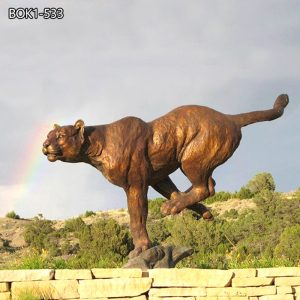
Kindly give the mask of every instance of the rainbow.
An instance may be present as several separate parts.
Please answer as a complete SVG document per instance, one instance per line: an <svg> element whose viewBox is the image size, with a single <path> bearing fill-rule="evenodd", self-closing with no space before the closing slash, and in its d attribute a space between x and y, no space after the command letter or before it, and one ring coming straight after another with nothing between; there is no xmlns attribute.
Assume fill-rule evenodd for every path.
<svg viewBox="0 0 300 300"><path fill-rule="evenodd" d="M0 216L4 216L9 211L15 210L17 214L19 209L27 205L27 208L31 203L25 203L30 197L30 193L34 193L37 184L43 184L43 179L45 175L45 169L49 166L46 158L42 153L42 145L49 131L53 128L54 120L60 120L59 124L65 125L68 124L73 124L74 118L70 123L70 119L62 119L57 116L51 116L51 122L50 117L37 124L33 125L33 130L27 135L27 141L23 147L19 157L17 157L15 164L9 177L10 184L7 186L0 186L0 198L1 202L0 209Z"/></svg>
<svg viewBox="0 0 300 300"><path fill-rule="evenodd" d="M51 128L50 122L43 122L36 125L31 133L27 137L27 142L23 148L22 146L22 153L20 153L20 157L17 157L13 170L9 177L10 186L2 187L1 193L4 200L0 211L0 215L4 215L11 210L15 210L19 203L23 201L29 193L33 183L37 183L41 182L44 165L43 163L45 158L41 151L43 142L45 139L48 132Z"/></svg>

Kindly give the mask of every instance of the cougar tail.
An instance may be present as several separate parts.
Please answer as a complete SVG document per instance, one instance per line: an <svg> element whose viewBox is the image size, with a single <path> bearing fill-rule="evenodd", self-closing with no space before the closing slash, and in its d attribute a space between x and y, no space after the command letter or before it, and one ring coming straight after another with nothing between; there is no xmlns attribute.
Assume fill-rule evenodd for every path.
<svg viewBox="0 0 300 300"><path fill-rule="evenodd" d="M288 104L289 103L289 99L287 94L282 94L277 97L272 109L261 111L257 111L246 113L239 114L231 116L237 124L241 127L243 127L253 123L266 121L270 121L278 118L283 115L284 109Z"/></svg>

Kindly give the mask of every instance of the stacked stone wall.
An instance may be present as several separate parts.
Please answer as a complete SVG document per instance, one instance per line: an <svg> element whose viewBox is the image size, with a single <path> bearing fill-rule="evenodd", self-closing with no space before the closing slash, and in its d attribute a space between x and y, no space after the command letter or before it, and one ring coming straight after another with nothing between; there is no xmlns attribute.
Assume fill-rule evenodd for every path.
<svg viewBox="0 0 300 300"><path fill-rule="evenodd" d="M146 271L138 269L108 269L72 270L0 270L0 300L18 300L27 295L31 295L41 299L82 299L91 300L102 299L171 300L183 299L188 300L199 300L203 299L214 300L224 300L228 299L235 300L300 300L300 267L287 268L246 269L230 270L177 269L157 269Z"/></svg>

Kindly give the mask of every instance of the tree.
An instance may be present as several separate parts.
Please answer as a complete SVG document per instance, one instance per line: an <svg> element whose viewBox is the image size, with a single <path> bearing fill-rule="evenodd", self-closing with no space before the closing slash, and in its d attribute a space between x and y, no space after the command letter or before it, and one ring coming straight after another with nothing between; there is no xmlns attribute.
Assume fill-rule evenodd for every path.
<svg viewBox="0 0 300 300"><path fill-rule="evenodd" d="M269 173L263 172L265 173L259 173L257 174L247 183L246 188L250 190L250 192L254 194L258 194L263 191L266 190L274 192L276 187L274 180L271 174Z"/></svg>
<svg viewBox="0 0 300 300"><path fill-rule="evenodd" d="M20 216L15 213L15 211L11 211L6 214L6 218L16 219L20 219Z"/></svg>

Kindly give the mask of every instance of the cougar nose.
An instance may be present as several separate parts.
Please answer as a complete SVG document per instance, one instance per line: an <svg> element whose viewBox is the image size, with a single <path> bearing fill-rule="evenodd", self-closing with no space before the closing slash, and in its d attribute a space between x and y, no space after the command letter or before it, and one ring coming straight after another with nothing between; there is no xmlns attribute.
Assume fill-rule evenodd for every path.
<svg viewBox="0 0 300 300"><path fill-rule="evenodd" d="M47 156L48 152L47 148L50 144L48 140L46 140L43 144L43 146L42 151L45 156L46 154Z"/></svg>
<svg viewBox="0 0 300 300"><path fill-rule="evenodd" d="M43 147L45 147L45 148L49 146L50 144L48 140L47 140L43 143Z"/></svg>

